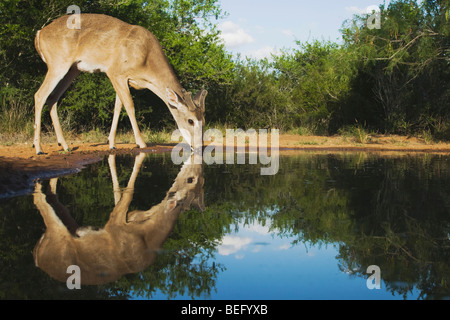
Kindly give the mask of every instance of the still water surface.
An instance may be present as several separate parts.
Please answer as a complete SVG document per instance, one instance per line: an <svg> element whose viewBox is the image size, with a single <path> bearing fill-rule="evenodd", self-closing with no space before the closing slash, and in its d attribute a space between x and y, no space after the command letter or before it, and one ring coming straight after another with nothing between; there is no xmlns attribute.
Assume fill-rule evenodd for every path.
<svg viewBox="0 0 450 320"><path fill-rule="evenodd" d="M110 156L76 174L38 183L34 194L0 201L1 226L0 299L59 299L72 298L95 299L297 299L437 299L450 298L450 157L442 155L402 155L382 157L365 153L337 154L302 153L294 156L280 156L279 171L275 176L260 176L260 165L217 165L191 166L173 165L169 154L143 154L139 156ZM61 225L52 232L45 226L55 221L53 212L67 213L78 226L93 226L90 231L78 232L77 236L61 236ZM71 275L65 271L68 264L79 264L83 282L96 284L81 284L81 290L68 290L65 280ZM381 274L381 288L369 290L367 268L372 265L379 266ZM112 226L112 216L125 214L129 226L119 225ZM70 252L74 239L86 241L76 251Z"/></svg>

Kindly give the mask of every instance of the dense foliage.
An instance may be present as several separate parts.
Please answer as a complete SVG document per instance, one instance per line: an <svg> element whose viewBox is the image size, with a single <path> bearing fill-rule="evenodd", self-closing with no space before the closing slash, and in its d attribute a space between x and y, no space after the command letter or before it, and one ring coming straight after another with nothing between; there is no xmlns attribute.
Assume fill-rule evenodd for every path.
<svg viewBox="0 0 450 320"><path fill-rule="evenodd" d="M217 0L175 0L129 1L105 0L101 1L81 0L76 2L83 12L93 12L111 15L133 24L139 24L151 30L160 41L183 86L192 91L205 87L208 91L206 120L210 126L216 125L245 128L274 128L319 134L332 134L349 126L357 126L373 132L408 134L428 134L438 139L450 139L449 109L450 87L449 49L450 45L449 0L398 0L381 7L381 29L372 29L367 26L368 15L355 16L342 25L342 43L315 41L311 43L296 43L295 47L269 59L259 60L237 59L227 52L219 37L218 22L225 14ZM34 49L35 32L65 12L72 0L3 0L0 5L0 133L22 130L32 132L34 107L33 96L43 79L47 68ZM64 96L59 109L65 130L78 132L91 129L109 130L115 96L112 86L104 74L81 74ZM155 95L144 91L132 91L140 124L149 128L174 127L174 122L165 107ZM129 121L121 121L122 126L127 126Z"/></svg>
<svg viewBox="0 0 450 320"><path fill-rule="evenodd" d="M237 78L226 101L230 101L228 115L236 115L229 122L240 122L241 127L245 123L255 126L264 125L278 127L282 129L302 128L314 133L335 133L342 127L356 125L365 127L369 130L382 133L395 133L406 134L428 132L441 139L450 137L449 115L450 97L450 71L449 64L450 40L449 1L423 1L421 5L416 1L409 0L392 2L387 8L381 6L381 29L371 29L366 26L369 15L357 16L343 24L342 30L343 44L326 42L298 43L296 48L273 57L273 62L264 61L239 64Z"/></svg>

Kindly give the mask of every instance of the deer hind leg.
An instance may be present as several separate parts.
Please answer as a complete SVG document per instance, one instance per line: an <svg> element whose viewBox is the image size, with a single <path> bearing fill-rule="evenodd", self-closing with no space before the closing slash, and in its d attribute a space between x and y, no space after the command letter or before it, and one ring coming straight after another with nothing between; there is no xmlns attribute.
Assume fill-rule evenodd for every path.
<svg viewBox="0 0 450 320"><path fill-rule="evenodd" d="M117 78L112 76L108 74L109 77L115 90L117 95L120 99L124 106L129 117L133 130L135 136L136 144L141 148L145 148L146 144L141 134L136 120L135 113L135 109L128 85L128 80L125 78ZM110 139L113 137L115 138L115 132L111 132ZM118 108L118 103L116 100L115 117L116 115L116 110L120 108ZM112 127L111 131L116 128Z"/></svg>
<svg viewBox="0 0 450 320"><path fill-rule="evenodd" d="M55 90L58 86L61 80L63 80L71 68L69 66L66 68L59 68L55 69L50 67L41 86L34 96L35 102L35 123L34 127L35 131L34 138L34 144L33 144L36 149L36 155L44 154L41 144L41 124L42 110L49 97L51 98L49 104L53 106L65 90L57 96L60 90ZM54 108L52 120L56 113L56 108ZM59 120L57 124L59 130L60 128ZM61 130L57 135L60 135ZM60 87L64 87L62 84ZM54 99L58 96L58 99ZM51 97L49 96L54 93Z"/></svg>
<svg viewBox="0 0 450 320"><path fill-rule="evenodd" d="M56 193L56 188L57 178L50 180L50 189L45 195L43 192L41 183L37 182L35 188L33 195L34 203L41 215L48 231L51 232L57 231L65 234L69 234L69 230L74 231L78 227L68 211L63 205L59 203Z"/></svg>
<svg viewBox="0 0 450 320"><path fill-rule="evenodd" d="M57 200L56 189L57 178L50 181L50 189L45 195L42 190L42 185L37 181L33 195L34 203L44 221L46 228L45 232L35 246L33 250L33 255L36 266L44 265L48 264L48 257L55 253L61 252L61 249L67 246L69 239L72 239L73 233L77 229L77 225L66 208ZM74 222L72 224L66 224L65 217Z"/></svg>
<svg viewBox="0 0 450 320"><path fill-rule="evenodd" d="M57 103L61 97L68 88L73 81L81 72L76 68L76 65L73 65L63 79L59 83L50 96L47 101L51 107L50 113L53 124L57 138L58 144L63 147L64 151L71 151L64 137L63 133L57 112Z"/></svg>

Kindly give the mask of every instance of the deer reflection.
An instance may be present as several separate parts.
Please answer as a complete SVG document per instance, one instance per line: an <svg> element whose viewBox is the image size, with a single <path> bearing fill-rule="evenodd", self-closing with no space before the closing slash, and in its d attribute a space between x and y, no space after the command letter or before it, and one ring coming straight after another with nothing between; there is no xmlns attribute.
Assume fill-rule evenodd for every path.
<svg viewBox="0 0 450 320"><path fill-rule="evenodd" d="M163 201L146 211L127 211L133 198L135 182L146 154L140 153L135 159L135 163L127 187L121 192L117 178L114 154L108 157L113 183L115 206L108 221L103 229L97 230L90 228L78 227L68 211L58 200L56 193L57 179L51 179L48 192L44 195L42 191L42 185L37 182L34 194L34 203L42 216L46 227L46 231L34 248L33 253L36 266L57 280L65 282L69 276L66 269L72 265L79 266L81 275L81 284L92 285L97 285L111 282L126 274L140 272L153 263L158 253L171 231L180 214L192 206L196 206L198 210L204 211L203 196L203 170L202 165L186 164L181 169Z"/></svg>

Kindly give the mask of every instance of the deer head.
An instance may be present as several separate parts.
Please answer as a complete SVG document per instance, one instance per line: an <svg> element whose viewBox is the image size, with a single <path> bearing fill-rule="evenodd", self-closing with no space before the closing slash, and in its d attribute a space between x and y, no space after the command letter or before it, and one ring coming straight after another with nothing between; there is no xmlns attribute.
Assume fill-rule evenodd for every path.
<svg viewBox="0 0 450 320"><path fill-rule="evenodd" d="M204 112L205 114L205 100L207 93L207 91L203 89L198 92L193 99L191 92L187 92L183 88L180 94L178 94L174 91L168 88L167 89L168 104L184 139L188 142L192 149L196 149L202 146L203 128L205 121ZM202 145L196 145L197 140Z"/></svg>

